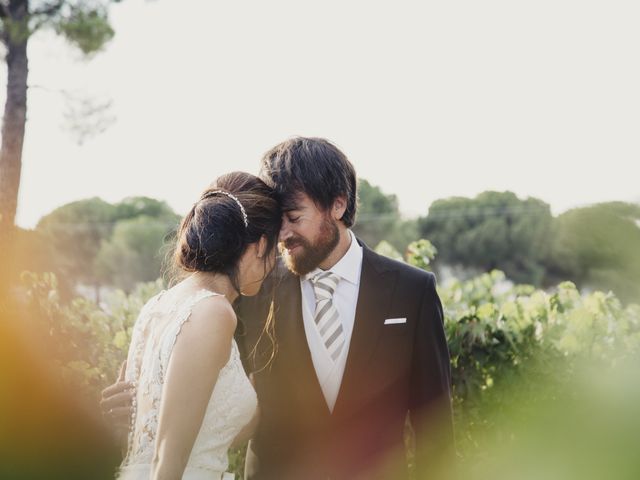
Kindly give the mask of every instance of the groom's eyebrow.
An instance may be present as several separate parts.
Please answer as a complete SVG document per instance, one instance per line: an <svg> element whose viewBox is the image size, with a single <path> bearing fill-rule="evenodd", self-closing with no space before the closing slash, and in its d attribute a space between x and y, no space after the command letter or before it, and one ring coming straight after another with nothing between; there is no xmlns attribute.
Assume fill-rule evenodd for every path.
<svg viewBox="0 0 640 480"><path fill-rule="evenodd" d="M289 212L297 210L301 210L302 208L300 205L295 202L296 201L292 199L290 200L286 200L283 202L282 209L283 212Z"/></svg>
<svg viewBox="0 0 640 480"><path fill-rule="evenodd" d="M293 205L289 207L284 207L282 211L286 214L287 213L289 213L297 211L302 211L306 208L305 207L295 206L297 205Z"/></svg>

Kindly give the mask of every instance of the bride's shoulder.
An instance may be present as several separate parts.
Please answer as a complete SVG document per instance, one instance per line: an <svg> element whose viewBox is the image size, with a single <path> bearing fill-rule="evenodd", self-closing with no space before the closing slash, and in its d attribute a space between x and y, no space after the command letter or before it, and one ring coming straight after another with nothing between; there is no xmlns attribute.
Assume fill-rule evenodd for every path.
<svg viewBox="0 0 640 480"><path fill-rule="evenodd" d="M189 316L181 325L178 332L174 349L173 356L179 359L199 359L197 363L203 365L223 365L228 361L231 350L232 342L237 322L233 309L224 296L214 295L199 299L193 306ZM197 368L192 365L191 369Z"/></svg>
<svg viewBox="0 0 640 480"><path fill-rule="evenodd" d="M201 299L193 306L190 317L190 323L203 333L208 333L227 334L232 337L238 322L232 306L224 295L208 295Z"/></svg>

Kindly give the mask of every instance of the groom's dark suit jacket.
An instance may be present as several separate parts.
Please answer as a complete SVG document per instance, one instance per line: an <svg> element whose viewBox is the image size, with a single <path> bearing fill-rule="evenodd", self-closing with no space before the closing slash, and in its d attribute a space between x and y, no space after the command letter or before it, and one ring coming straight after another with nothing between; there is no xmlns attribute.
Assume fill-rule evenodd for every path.
<svg viewBox="0 0 640 480"><path fill-rule="evenodd" d="M261 414L259 425L248 451L245 477L251 480L388 478L401 479L407 477L407 462L403 440L406 419L408 413L416 438L416 462L419 478L434 478L436 465L452 452L453 440L450 395L450 362L443 327L442 307L436 292L434 275L379 255L364 246L361 279L354 326L343 379L333 413L328 408L315 372L304 329L299 278L279 264L256 297L243 297L236 308L244 331L239 337L247 369L253 371ZM271 342L264 334L253 355L252 350L263 328L272 297L274 301L276 354L268 365L264 366L271 351ZM406 323L385 325L385 319L406 317Z"/></svg>

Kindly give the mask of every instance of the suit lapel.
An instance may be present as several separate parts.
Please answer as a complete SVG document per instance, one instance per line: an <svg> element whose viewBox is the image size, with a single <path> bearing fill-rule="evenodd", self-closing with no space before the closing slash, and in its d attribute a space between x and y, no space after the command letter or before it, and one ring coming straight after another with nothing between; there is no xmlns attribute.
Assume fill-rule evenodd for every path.
<svg viewBox="0 0 640 480"><path fill-rule="evenodd" d="M344 374L333 414L335 417L344 411L348 411L355 396L361 394L363 386L359 382L375 349L383 328L383 322L385 315L389 310L391 298L394 290L396 273L385 269L379 260L377 255L365 246L363 246L363 260L359 291L353 330Z"/></svg>

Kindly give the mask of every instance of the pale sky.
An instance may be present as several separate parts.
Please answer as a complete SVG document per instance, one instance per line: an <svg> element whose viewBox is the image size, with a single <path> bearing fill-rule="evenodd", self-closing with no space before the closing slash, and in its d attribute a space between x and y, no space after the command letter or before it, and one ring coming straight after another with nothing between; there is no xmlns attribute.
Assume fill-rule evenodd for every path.
<svg viewBox="0 0 640 480"><path fill-rule="evenodd" d="M484 0L434 2L329 0L313 1L126 0L111 9L116 37L90 62L55 36L41 33L31 40L28 118L17 224L32 228L41 216L64 203L96 195L114 203L127 196L144 195L165 200L182 214L211 180L229 170L257 171L260 156L271 146L292 135L324 136L339 145L354 164L359 175L399 198L401 211L408 216L425 215L432 200L452 196L473 196L485 190L510 190L522 197L536 196L550 203L555 214L575 206L610 200L640 201L638 166L640 152L640 2L612 0ZM79 146L65 124L67 103L59 90L112 103L113 124L104 132ZM2 71L0 99L4 105L6 75Z"/></svg>

